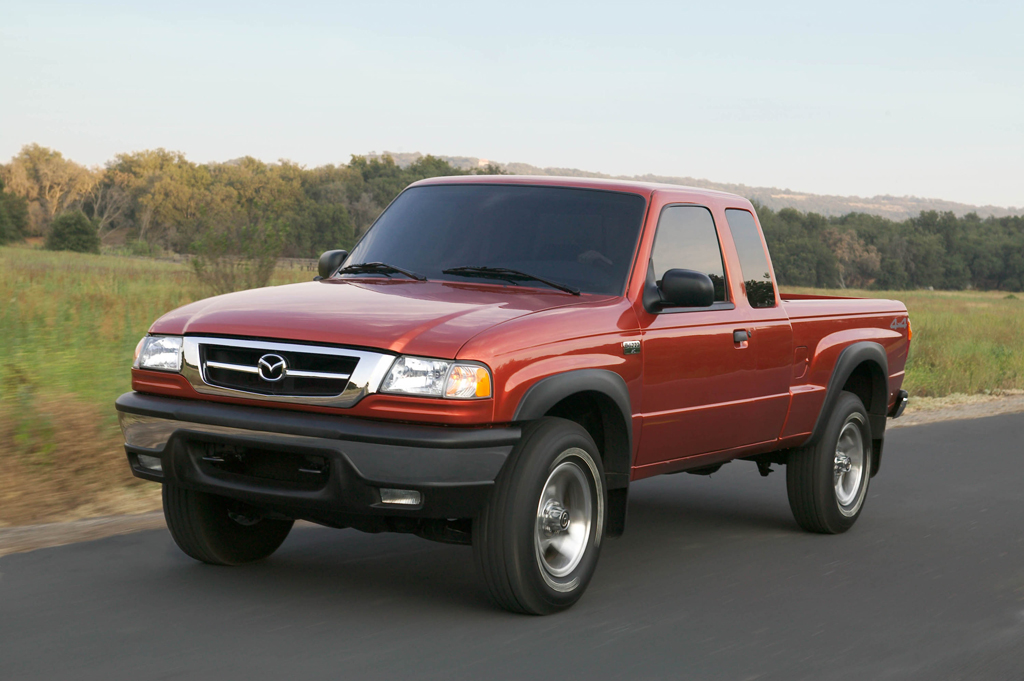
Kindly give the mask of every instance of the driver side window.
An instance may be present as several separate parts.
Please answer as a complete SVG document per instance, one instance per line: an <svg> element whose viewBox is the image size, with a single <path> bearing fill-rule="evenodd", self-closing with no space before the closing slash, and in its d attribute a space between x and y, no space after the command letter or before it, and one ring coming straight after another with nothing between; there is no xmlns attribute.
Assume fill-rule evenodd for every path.
<svg viewBox="0 0 1024 681"><path fill-rule="evenodd" d="M683 205L675 205L664 208L659 219L651 260L655 278L659 282L668 269L687 269L707 274L714 285L716 303L727 301L722 253L714 220L709 210L703 206Z"/></svg>

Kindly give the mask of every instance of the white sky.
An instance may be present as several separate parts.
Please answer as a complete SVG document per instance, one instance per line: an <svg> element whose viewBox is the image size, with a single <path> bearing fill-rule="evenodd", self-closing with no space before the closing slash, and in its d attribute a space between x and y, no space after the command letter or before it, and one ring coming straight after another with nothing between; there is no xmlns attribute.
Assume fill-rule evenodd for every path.
<svg viewBox="0 0 1024 681"><path fill-rule="evenodd" d="M198 162L252 155L269 161L286 158L308 165L346 162L351 154L387 150L473 156L623 174L656 173L842 195L909 194L980 204L1024 206L1024 1L1012 2L604 3L360 2L52 2L48 0L0 0L0 160L7 160L29 141L51 146L83 164L102 164L116 153L158 147L182 151Z"/></svg>

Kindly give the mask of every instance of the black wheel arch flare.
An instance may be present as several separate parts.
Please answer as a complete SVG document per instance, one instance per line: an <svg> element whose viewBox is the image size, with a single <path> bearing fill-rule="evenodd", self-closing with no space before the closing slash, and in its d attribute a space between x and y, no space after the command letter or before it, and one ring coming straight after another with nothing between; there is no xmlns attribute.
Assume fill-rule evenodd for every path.
<svg viewBox="0 0 1024 681"><path fill-rule="evenodd" d="M827 387L825 399L816 421L814 429L804 446L816 443L821 437L827 425L828 418L845 386L858 367L864 365L870 373L871 379L869 388L870 400L864 405L868 412L871 429L874 453L871 474L874 475L879 469L887 415L889 379L887 353L879 343L871 341L861 341L849 345L840 352Z"/></svg>
<svg viewBox="0 0 1024 681"><path fill-rule="evenodd" d="M602 369L580 369L542 378L526 390L516 409L513 420L517 422L536 420L545 416L557 405L567 398L579 395L586 395L594 399L600 412L603 426L603 443L602 460L608 492L608 513L607 536L620 536L624 530L629 482L633 461L632 410L629 392L624 379L613 371Z"/></svg>

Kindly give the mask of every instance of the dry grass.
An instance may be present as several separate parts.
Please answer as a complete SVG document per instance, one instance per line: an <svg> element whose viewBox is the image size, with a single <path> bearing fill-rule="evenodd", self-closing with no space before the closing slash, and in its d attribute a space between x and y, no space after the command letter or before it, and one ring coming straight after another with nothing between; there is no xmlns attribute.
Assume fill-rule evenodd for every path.
<svg viewBox="0 0 1024 681"><path fill-rule="evenodd" d="M975 394L955 393L939 397L915 396L908 405L906 413L911 413L938 410L959 407L981 405L1003 401L1009 398L1018 398L1024 395L1024 390L1013 389L1009 390L997 390L986 393Z"/></svg>
<svg viewBox="0 0 1024 681"><path fill-rule="evenodd" d="M135 345L153 321L167 311L208 295L195 281L186 264L148 259L50 252L24 247L0 247L0 525L75 519L98 515L147 511L159 506L159 486L138 482L128 471L112 401L130 388L130 366ZM274 284L312 279L306 265L292 262L275 274Z"/></svg>
<svg viewBox="0 0 1024 681"><path fill-rule="evenodd" d="M76 519L96 516L143 512L158 509L160 503L159 486L144 483L131 475L123 455L122 442L116 431L104 426L106 420L98 405L87 404L69 395L55 395L44 398L27 397L20 400L4 400L0 409L0 526Z"/></svg>

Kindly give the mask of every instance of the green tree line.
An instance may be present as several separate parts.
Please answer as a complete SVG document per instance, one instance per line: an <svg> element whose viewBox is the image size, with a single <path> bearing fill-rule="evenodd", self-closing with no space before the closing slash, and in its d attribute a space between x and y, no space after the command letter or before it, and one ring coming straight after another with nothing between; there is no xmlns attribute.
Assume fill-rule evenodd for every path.
<svg viewBox="0 0 1024 681"><path fill-rule="evenodd" d="M929 288L953 290L973 289L1024 291L1024 217L981 218L974 212L959 218L951 212L922 211L918 217L899 222L858 212L831 218L787 208L777 212L763 207L756 207L779 282L784 285L838 288L871 288L889 290Z"/></svg>
<svg viewBox="0 0 1024 681"><path fill-rule="evenodd" d="M392 199L409 183L428 177L474 173L503 174L501 167L491 165L473 172L461 169L428 155L402 167L391 158L352 157L349 163L308 168L286 161L270 164L248 157L222 163L196 164L180 153L160 149L120 154L101 168L85 168L56 151L32 143L0 168L0 243L36 236L47 237L48 247L62 247L52 234L55 223L62 234L74 226L77 242L96 246L83 233L87 221L103 244L127 244L131 251L145 253L161 248L190 256L198 275L218 291L264 283L278 257L314 258L325 249L351 247ZM758 206L758 213L781 285L893 289L1024 289L1024 217L981 218L973 213L959 218L952 213L923 212L917 217L899 222L859 212L832 218L788 208L777 211Z"/></svg>
<svg viewBox="0 0 1024 681"><path fill-rule="evenodd" d="M187 254L208 247L211 240L233 239L233 233L270 235L280 241L282 257L309 257L326 248L351 245L407 183L432 176L469 174L429 155L403 168L387 156L376 160L355 155L347 165L329 165L308 169L287 161L270 164L248 157L222 163L196 164L180 153L157 149L118 155L103 168L85 168L52 149L28 144L7 165L0 165L0 174L8 191L26 202L22 217L28 220L21 229L25 236L46 236L53 220L61 213L80 210L96 225L99 236L107 241L114 235ZM490 173L501 172L493 165L475 172Z"/></svg>

